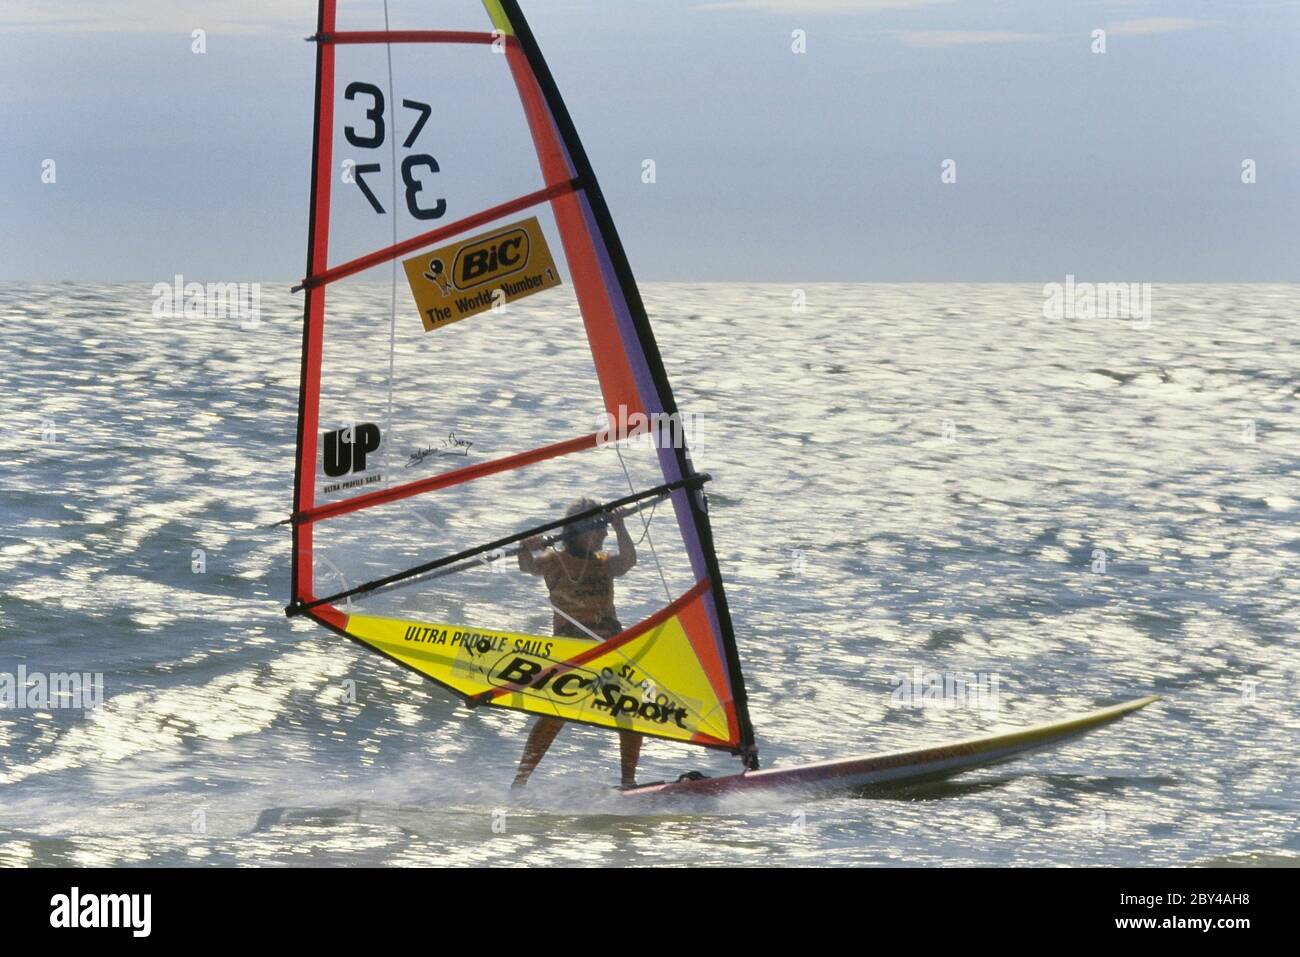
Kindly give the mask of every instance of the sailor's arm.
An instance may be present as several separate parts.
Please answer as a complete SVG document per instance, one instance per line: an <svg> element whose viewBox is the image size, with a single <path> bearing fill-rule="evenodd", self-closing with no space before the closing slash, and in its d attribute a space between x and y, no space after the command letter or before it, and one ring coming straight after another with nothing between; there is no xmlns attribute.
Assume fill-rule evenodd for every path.
<svg viewBox="0 0 1300 957"><path fill-rule="evenodd" d="M636 547L626 527L624 510L618 510L611 515L611 524L616 534L619 551L616 557L609 559L609 569L611 576L618 576L624 574L636 565L637 561Z"/></svg>
<svg viewBox="0 0 1300 957"><path fill-rule="evenodd" d="M546 556L538 557L533 553L542 551L544 546L542 537L538 535L524 540L517 556L519 568L526 573L537 575L544 574L547 563Z"/></svg>

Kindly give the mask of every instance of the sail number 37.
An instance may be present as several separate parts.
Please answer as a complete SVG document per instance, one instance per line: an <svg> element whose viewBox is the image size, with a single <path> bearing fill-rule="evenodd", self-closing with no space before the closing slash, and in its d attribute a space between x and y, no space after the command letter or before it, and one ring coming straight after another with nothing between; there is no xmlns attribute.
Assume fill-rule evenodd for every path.
<svg viewBox="0 0 1300 957"><path fill-rule="evenodd" d="M439 198L430 204L427 195L422 195L427 184L425 176L440 172L438 161L428 153L416 153L405 156L401 163L401 174L404 185L407 209L412 217L422 220L437 219L444 215L447 207L445 199ZM356 81L346 87L344 95L347 100L356 101L360 96L368 99L364 116L369 125L368 130L349 125L343 130L348 143L360 149L378 149L385 143L387 134L385 118L385 98L381 89L373 84ZM354 165L354 180L376 213L383 215L386 211L363 177L367 174L381 172L381 163L366 163ZM404 98L401 105L418 113L418 118L403 142L402 147L406 151L414 145L432 112L432 105Z"/></svg>

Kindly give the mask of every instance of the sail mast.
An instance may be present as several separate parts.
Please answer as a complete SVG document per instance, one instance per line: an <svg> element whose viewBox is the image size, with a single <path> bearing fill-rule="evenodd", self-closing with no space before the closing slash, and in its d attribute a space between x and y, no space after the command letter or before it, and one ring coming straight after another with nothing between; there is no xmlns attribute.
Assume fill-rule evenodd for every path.
<svg viewBox="0 0 1300 957"><path fill-rule="evenodd" d="M316 46L316 69L310 202L306 269L305 276L313 276L327 264L330 211L332 152L334 47L319 42ZM295 464L294 515L309 510L314 504L314 480L319 412L319 386L325 293L323 286L305 292L299 407ZM293 530L291 605L312 594L312 526L294 524ZM317 35L333 31L335 22L335 0L318 0Z"/></svg>

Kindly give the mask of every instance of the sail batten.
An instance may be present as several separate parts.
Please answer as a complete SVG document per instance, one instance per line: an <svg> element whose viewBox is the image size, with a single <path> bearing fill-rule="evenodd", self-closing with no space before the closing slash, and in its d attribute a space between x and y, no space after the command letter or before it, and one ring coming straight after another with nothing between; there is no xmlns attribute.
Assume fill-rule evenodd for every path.
<svg viewBox="0 0 1300 957"><path fill-rule="evenodd" d="M555 199L563 194L581 189L581 183L575 179L565 183L558 183L537 191L477 212L449 225L374 251L316 274L308 274L294 290L319 287L391 261L406 253L458 236L475 228L513 213L525 210Z"/></svg>
<svg viewBox="0 0 1300 957"><path fill-rule="evenodd" d="M409 31L347 31L317 34L307 39L325 44L376 44L399 43L488 44L503 40L497 34L486 32L439 30Z"/></svg>
<svg viewBox="0 0 1300 957"><path fill-rule="evenodd" d="M636 286L593 171L535 40L514 0L388 0L381 14L362 0L320 0L311 220L305 290L302 380L293 514L293 590L287 612L304 615L447 688L468 703L544 715L739 753L753 764L753 735L735 641L701 487L709 476L694 471L679 430L668 442L647 420L680 417ZM618 531L615 551L586 552L604 542L610 520ZM635 514L638 538L617 523Z"/></svg>
<svg viewBox="0 0 1300 957"><path fill-rule="evenodd" d="M292 517L294 522L316 522L361 509L398 501L402 499L449 487L499 472L527 466L551 458L597 447L601 433L593 433L500 459L485 462L444 473L422 480L338 501Z"/></svg>

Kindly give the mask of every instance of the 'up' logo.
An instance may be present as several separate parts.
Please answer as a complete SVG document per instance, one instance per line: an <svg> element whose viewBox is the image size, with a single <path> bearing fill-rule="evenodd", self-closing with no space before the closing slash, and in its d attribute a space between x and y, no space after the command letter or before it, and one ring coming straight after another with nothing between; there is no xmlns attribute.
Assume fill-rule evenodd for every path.
<svg viewBox="0 0 1300 957"><path fill-rule="evenodd" d="M377 450L381 441L380 429L374 424L366 423L324 433L323 439L323 466L325 474L330 477L339 477L350 473L365 471L367 455Z"/></svg>

